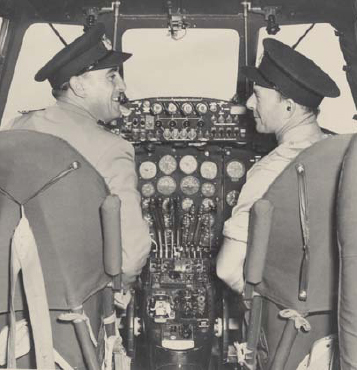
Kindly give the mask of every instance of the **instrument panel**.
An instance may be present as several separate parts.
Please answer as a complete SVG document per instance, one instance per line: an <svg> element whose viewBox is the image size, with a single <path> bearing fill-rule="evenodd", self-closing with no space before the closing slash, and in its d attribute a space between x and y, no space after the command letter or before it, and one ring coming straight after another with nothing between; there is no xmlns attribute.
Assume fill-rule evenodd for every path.
<svg viewBox="0 0 357 370"><path fill-rule="evenodd" d="M141 195L143 215L150 227L153 242L150 257L142 275L143 287L142 313L149 352L150 370L170 368L172 363L179 363L182 368L207 369L211 351L216 309L215 289L216 281L214 261L222 241L222 231L225 220L230 216L246 178L247 171L261 157L252 148L253 127L250 123L244 107L227 101L199 98L150 98L129 102L130 114L110 124L107 128L114 133L122 136L135 146L139 190Z"/></svg>
<svg viewBox="0 0 357 370"><path fill-rule="evenodd" d="M136 100L129 102L127 106L131 113L117 121L113 121L110 125L110 129L114 132L119 133L130 142L137 143L151 142L154 143L177 142L232 142L243 145L251 140L251 128L247 125L246 112L246 108L242 105L234 104L230 102L216 99L194 98L147 98L149 99Z"/></svg>

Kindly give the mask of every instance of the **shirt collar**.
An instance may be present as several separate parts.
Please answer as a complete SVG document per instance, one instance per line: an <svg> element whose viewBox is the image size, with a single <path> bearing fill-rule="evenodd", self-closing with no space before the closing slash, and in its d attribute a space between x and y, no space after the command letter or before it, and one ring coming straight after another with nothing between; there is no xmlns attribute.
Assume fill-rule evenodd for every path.
<svg viewBox="0 0 357 370"><path fill-rule="evenodd" d="M73 112L86 118L93 121L94 123L98 123L98 119L93 116L89 111L82 107L73 103L72 101L64 97L60 97L56 102L56 106L62 109Z"/></svg>

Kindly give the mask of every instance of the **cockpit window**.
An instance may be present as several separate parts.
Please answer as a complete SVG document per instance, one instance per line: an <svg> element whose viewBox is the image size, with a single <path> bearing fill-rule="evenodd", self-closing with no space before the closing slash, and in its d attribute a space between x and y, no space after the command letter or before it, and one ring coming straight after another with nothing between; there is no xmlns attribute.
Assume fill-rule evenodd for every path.
<svg viewBox="0 0 357 370"><path fill-rule="evenodd" d="M343 67L346 64L341 51L338 40L334 33L334 29L328 24L316 24L295 49L310 58L335 80L341 91L341 96L335 99L331 98L324 98L320 106L320 112L318 119L320 126L337 133L348 133L357 132L357 121L353 120L355 112L355 108L351 93ZM275 38L291 46L293 46L304 33L309 28L310 24L298 25L281 26L281 30L274 36L268 35L265 29L260 30L258 51L257 54L257 64L259 63L263 50L262 42L264 38L269 37Z"/></svg>
<svg viewBox="0 0 357 370"><path fill-rule="evenodd" d="M125 32L123 36L123 50L132 53L133 57L124 64L124 73L127 86L127 95L132 99L160 96L192 96L217 98L230 100L235 93L236 89L238 65L239 35L235 30L225 29L188 29L181 39L175 40L169 36L167 29L132 29Z"/></svg>
<svg viewBox="0 0 357 370"><path fill-rule="evenodd" d="M5 128L7 123L13 118L19 115L19 111L40 109L46 107L54 102L51 92L51 88L49 82L35 82L34 77L38 70L60 50L64 47L63 43L58 38L48 24L33 24L26 32L16 66L12 83L9 92L8 98L1 125ZM63 25L55 25L55 27L66 42L69 43L82 34L83 30L83 26Z"/></svg>

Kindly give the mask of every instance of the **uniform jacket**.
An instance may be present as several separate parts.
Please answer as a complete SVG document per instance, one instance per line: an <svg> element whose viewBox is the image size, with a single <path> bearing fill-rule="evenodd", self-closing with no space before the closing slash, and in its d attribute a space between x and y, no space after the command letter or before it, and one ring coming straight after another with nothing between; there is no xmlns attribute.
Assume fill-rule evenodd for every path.
<svg viewBox="0 0 357 370"><path fill-rule="evenodd" d="M137 188L137 178L134 159L134 149L131 144L122 138L107 131L96 123L96 119L83 109L66 101L57 101L56 104L43 110L29 113L14 119L4 129L24 129L33 130L54 135L64 139L89 161L103 177L112 194L117 194L121 201L121 211L124 283L133 282L145 264L149 253L151 244L148 226L142 215L140 203L141 198Z"/></svg>

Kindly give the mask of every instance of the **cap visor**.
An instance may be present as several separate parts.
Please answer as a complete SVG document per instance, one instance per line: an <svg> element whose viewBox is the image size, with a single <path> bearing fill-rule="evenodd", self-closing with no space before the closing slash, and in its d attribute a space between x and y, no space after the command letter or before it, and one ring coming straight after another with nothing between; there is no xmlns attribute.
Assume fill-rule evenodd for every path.
<svg viewBox="0 0 357 370"><path fill-rule="evenodd" d="M266 80L256 67L246 66L240 68L241 73L247 78L252 81L261 86L269 88L273 88L273 84Z"/></svg>
<svg viewBox="0 0 357 370"><path fill-rule="evenodd" d="M132 56L132 54L123 52L113 51L112 53L100 61L92 70L96 70L116 67L122 64L128 59Z"/></svg>

